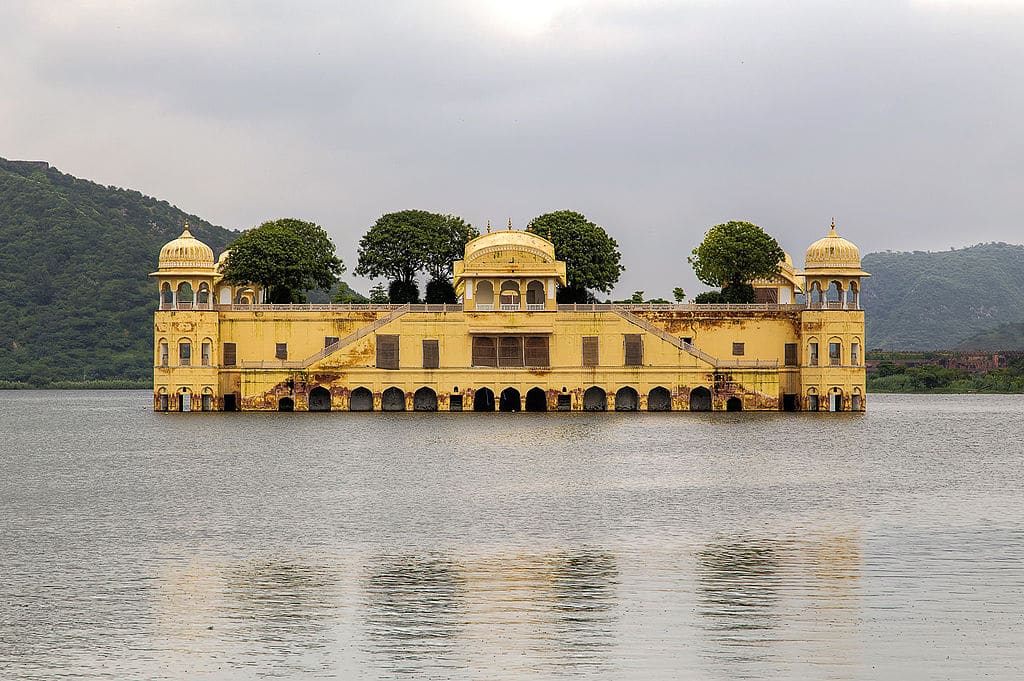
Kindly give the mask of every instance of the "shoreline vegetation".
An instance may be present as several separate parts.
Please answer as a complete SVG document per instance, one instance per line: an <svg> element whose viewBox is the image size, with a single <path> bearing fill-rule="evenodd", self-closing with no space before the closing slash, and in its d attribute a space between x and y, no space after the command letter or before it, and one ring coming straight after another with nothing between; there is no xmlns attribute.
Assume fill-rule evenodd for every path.
<svg viewBox="0 0 1024 681"><path fill-rule="evenodd" d="M36 384L18 381L10 381L0 380L0 390L127 390L148 389L152 388L152 380L125 380L107 379L105 380L70 381L59 381L43 384Z"/></svg>
<svg viewBox="0 0 1024 681"><path fill-rule="evenodd" d="M866 386L868 393L955 394L984 393L995 394L1024 394L1024 352L1016 351L997 352L975 351L938 351L928 352L868 351L867 356L868 369Z"/></svg>

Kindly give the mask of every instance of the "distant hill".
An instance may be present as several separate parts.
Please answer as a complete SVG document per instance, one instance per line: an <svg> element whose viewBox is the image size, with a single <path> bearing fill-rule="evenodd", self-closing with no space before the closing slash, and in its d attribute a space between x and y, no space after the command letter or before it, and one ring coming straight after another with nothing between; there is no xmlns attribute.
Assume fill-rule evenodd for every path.
<svg viewBox="0 0 1024 681"><path fill-rule="evenodd" d="M219 253L238 234L135 191L103 186L65 174L41 162L19 162L0 159L0 381L45 385L57 381L148 380L152 373L152 315L157 303L156 289L147 273L155 270L161 245L178 236L187 217L192 232Z"/></svg>
<svg viewBox="0 0 1024 681"><path fill-rule="evenodd" d="M867 312L867 344L869 348L892 350L933 350L968 347L962 344L984 332L1009 323L1024 322L1024 246L999 243L991 243L939 252L886 252L869 254L863 257L863 268L873 276L864 282L862 303ZM1008 347L990 347L987 349L1012 349Z"/></svg>
<svg viewBox="0 0 1024 681"><path fill-rule="evenodd" d="M1003 324L977 333L958 344L955 349L968 350L985 350L1024 351L1024 322L1017 322Z"/></svg>

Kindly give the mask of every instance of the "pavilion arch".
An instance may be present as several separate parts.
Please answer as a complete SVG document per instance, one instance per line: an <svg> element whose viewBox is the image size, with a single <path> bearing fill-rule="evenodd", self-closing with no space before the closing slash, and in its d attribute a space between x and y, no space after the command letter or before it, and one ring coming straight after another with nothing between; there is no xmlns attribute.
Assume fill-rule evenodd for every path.
<svg viewBox="0 0 1024 681"><path fill-rule="evenodd" d="M492 390L486 387L482 387L474 390L473 401L473 410L483 412L493 412L495 409L495 403L494 394Z"/></svg>
<svg viewBox="0 0 1024 681"><path fill-rule="evenodd" d="M615 395L615 411L639 411L639 396L636 390L629 386L624 386L617 391Z"/></svg>
<svg viewBox="0 0 1024 681"><path fill-rule="evenodd" d="M501 306L513 306L517 309L520 305L520 286L518 282L514 280L507 280L502 282L500 293L500 302Z"/></svg>
<svg viewBox="0 0 1024 681"><path fill-rule="evenodd" d="M176 298L179 304L187 304L189 305L193 303L195 297L193 289L190 283L185 280L178 285Z"/></svg>
<svg viewBox="0 0 1024 681"><path fill-rule="evenodd" d="M317 386L310 391L308 401L308 409L312 412L327 412L331 411L332 405L332 400L330 391L326 388L322 386Z"/></svg>
<svg viewBox="0 0 1024 681"><path fill-rule="evenodd" d="M712 411L712 395L710 389L700 386L690 390L689 403L689 407L690 411Z"/></svg>
<svg viewBox="0 0 1024 681"><path fill-rule="evenodd" d="M383 390L381 397L381 407L382 411L405 411L406 405L405 392L400 388L393 386Z"/></svg>
<svg viewBox="0 0 1024 681"><path fill-rule="evenodd" d="M160 299L161 307L169 307L174 305L174 294L169 283L164 281L161 288Z"/></svg>
<svg viewBox="0 0 1024 681"><path fill-rule="evenodd" d="M845 302L848 309L859 309L860 305L859 296L860 292L859 283L857 280L851 279L847 283Z"/></svg>
<svg viewBox="0 0 1024 681"><path fill-rule="evenodd" d="M526 302L528 306L545 305L545 288L544 283L538 280L532 280L527 284L526 297Z"/></svg>
<svg viewBox="0 0 1024 681"><path fill-rule="evenodd" d="M672 407L672 403L671 392L665 387L659 386L650 390L648 397L648 411L671 411Z"/></svg>
<svg viewBox="0 0 1024 681"><path fill-rule="evenodd" d="M235 295L235 303L243 305L254 304L257 302L255 292L252 288L242 288L237 291Z"/></svg>
<svg viewBox="0 0 1024 681"><path fill-rule="evenodd" d="M520 392L515 387L506 387L501 393L499 399L499 410L503 412L517 412L521 410L522 404Z"/></svg>
<svg viewBox="0 0 1024 681"><path fill-rule="evenodd" d="M197 305L208 306L210 302L210 287L206 282L200 283L200 285L196 295L195 301Z"/></svg>
<svg viewBox="0 0 1024 681"><path fill-rule="evenodd" d="M823 302L823 295L819 281L813 281L810 285L807 294L808 301L813 304L819 304Z"/></svg>
<svg viewBox="0 0 1024 681"><path fill-rule="evenodd" d="M349 400L349 407L350 411L373 411L373 394L367 387L359 387L351 392Z"/></svg>
<svg viewBox="0 0 1024 681"><path fill-rule="evenodd" d="M489 281L483 280L476 283L475 289L476 304L477 306L494 304L494 291L493 284Z"/></svg>
<svg viewBox="0 0 1024 681"><path fill-rule="evenodd" d="M542 412L547 411L547 396L545 391L539 387L533 387L527 393L525 399L525 411L530 412Z"/></svg>
<svg viewBox="0 0 1024 681"><path fill-rule="evenodd" d="M592 386L585 391L583 397L583 411L607 411L607 394L603 388L596 386Z"/></svg>
<svg viewBox="0 0 1024 681"><path fill-rule="evenodd" d="M432 388L424 386L415 391L413 398L413 411L438 411L438 400L436 392Z"/></svg>
<svg viewBox="0 0 1024 681"><path fill-rule="evenodd" d="M731 412L739 412L743 410L743 403L741 398L737 396L731 396L726 402L726 411Z"/></svg>
<svg viewBox="0 0 1024 681"><path fill-rule="evenodd" d="M841 306L844 296L844 289L841 281L837 280L830 280L828 284L828 288L826 292L826 299L830 306Z"/></svg>
<svg viewBox="0 0 1024 681"><path fill-rule="evenodd" d="M290 397L281 397L278 402L278 411L283 412L294 412L294 400Z"/></svg>

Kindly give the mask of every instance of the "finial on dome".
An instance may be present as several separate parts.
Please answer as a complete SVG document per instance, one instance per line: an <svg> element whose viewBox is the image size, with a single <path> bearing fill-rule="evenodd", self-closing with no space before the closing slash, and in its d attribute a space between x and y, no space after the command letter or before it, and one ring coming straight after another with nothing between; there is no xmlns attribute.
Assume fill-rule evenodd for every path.
<svg viewBox="0 0 1024 681"><path fill-rule="evenodd" d="M189 222L187 217L184 222L184 230L179 238L195 238L191 234L189 228Z"/></svg>
<svg viewBox="0 0 1024 681"><path fill-rule="evenodd" d="M487 222L487 229L486 227L487 233L489 233L491 232L491 224L489 220Z"/></svg>
<svg viewBox="0 0 1024 681"><path fill-rule="evenodd" d="M838 235L835 229L835 222L834 217L833 215L831 222L831 227L829 236L838 236Z"/></svg>
<svg viewBox="0 0 1024 681"><path fill-rule="evenodd" d="M511 217L509 217L508 221L508 225L507 229L510 230L514 229L513 228Z"/></svg>

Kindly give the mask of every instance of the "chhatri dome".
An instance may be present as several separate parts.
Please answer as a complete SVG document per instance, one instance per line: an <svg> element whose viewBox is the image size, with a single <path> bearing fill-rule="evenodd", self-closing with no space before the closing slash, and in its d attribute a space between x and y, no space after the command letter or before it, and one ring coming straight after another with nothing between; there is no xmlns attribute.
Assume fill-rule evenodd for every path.
<svg viewBox="0 0 1024 681"><path fill-rule="evenodd" d="M159 271L176 270L213 270L215 263L213 251L209 246L195 238L190 232L186 221L185 229L180 236L164 245L160 252L159 259Z"/></svg>
<svg viewBox="0 0 1024 681"><path fill-rule="evenodd" d="M817 271L840 272L844 274L864 276L868 274L862 271L860 253L856 245L840 236L836 231L833 219L830 231L825 237L816 241L808 247L805 257L805 274L812 275Z"/></svg>

